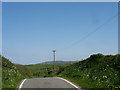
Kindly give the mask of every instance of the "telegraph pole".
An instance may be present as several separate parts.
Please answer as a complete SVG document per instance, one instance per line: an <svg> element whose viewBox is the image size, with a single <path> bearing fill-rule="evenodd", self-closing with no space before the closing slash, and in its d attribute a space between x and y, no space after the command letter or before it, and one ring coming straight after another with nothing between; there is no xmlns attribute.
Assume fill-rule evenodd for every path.
<svg viewBox="0 0 120 90"><path fill-rule="evenodd" d="M55 54L56 50L53 50L53 58L54 70L55 68Z"/></svg>

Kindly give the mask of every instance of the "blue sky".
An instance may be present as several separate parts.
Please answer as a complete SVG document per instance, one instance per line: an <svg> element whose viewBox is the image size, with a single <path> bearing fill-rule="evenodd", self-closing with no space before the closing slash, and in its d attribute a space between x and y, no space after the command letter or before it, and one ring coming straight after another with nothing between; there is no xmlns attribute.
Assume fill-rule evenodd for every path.
<svg viewBox="0 0 120 90"><path fill-rule="evenodd" d="M41 2L37 3L30 2L22 3L18 2L20 3L3 3L3 8L2 6L3 11L2 15L3 15L3 55L12 61L12 62L20 64L29 64L38 63L46 61L51 61L53 60L52 51L54 48L57 52L56 53L56 60L80 60L88 57L92 54L98 53L107 54L117 54L118 52L118 34L118 19L117 15L118 11L117 2L111 3L96 3L92 2L86 3L81 2L77 3L69 2L65 3L57 3L51 2L45 3ZM90 33L94 31L95 29L95 32L89 36L86 36ZM112 16L116 15L116 17Z"/></svg>
<svg viewBox="0 0 120 90"><path fill-rule="evenodd" d="M0 17L0 54L2 54L2 3L0 1L0 14L1 12Z"/></svg>

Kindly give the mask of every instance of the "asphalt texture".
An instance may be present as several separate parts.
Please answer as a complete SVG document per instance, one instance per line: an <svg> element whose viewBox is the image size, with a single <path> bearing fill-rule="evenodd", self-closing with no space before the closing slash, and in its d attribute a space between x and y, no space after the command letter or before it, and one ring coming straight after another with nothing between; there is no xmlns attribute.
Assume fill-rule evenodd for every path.
<svg viewBox="0 0 120 90"><path fill-rule="evenodd" d="M49 90L47 89L52 90L80 90L74 87L74 86L67 82L58 78L51 77L49 78L40 78L26 79L21 88L22 89L18 89L21 90L26 89L31 90L32 89L33 90L38 89L42 90L42 89L46 90L45 89Z"/></svg>

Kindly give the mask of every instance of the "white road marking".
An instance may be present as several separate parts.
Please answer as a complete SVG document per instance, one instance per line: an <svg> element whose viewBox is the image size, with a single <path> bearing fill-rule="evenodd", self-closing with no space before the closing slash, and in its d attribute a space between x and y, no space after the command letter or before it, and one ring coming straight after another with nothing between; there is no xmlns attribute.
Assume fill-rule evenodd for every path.
<svg viewBox="0 0 120 90"><path fill-rule="evenodd" d="M79 90L81 90L79 87L67 80L63 78L58 77L54 77L62 80L63 80L70 84Z"/></svg>
<svg viewBox="0 0 120 90"><path fill-rule="evenodd" d="M20 85L18 89L18 90L22 90L21 89L24 83L27 79L24 79Z"/></svg>

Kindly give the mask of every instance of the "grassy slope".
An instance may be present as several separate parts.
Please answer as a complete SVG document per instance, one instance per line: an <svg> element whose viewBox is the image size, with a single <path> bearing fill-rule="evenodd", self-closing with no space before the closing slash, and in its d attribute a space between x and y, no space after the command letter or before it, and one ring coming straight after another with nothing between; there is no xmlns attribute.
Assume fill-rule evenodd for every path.
<svg viewBox="0 0 120 90"><path fill-rule="evenodd" d="M64 70L60 75L66 78L71 80L79 85L83 88L112 88L119 87L120 89L120 55L105 55L105 56L101 54L95 54L97 55L92 55L88 58L84 60L74 64L70 65L64 69Z"/></svg>
<svg viewBox="0 0 120 90"><path fill-rule="evenodd" d="M49 76L46 74L49 74L47 73L51 71L52 73L52 65L45 65L37 64L35 65L25 65L26 68L30 70L33 74L34 77L42 77Z"/></svg>
<svg viewBox="0 0 120 90"><path fill-rule="evenodd" d="M30 70L33 74L33 77L52 77L58 75L60 73L62 73L60 72L64 70L63 69L69 64L57 64L54 66L49 64L35 64L33 65L25 65L26 68ZM55 67L55 70L54 68Z"/></svg>
<svg viewBox="0 0 120 90"><path fill-rule="evenodd" d="M21 80L25 78L29 78L31 73L23 66L21 65L16 65L12 63L7 59L3 57L2 58L2 77L3 75L2 80L2 88L16 88L16 87L20 82Z"/></svg>

